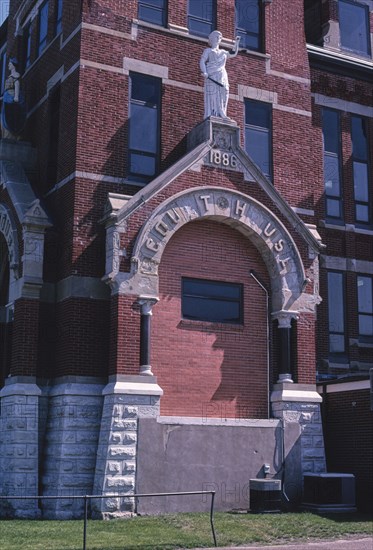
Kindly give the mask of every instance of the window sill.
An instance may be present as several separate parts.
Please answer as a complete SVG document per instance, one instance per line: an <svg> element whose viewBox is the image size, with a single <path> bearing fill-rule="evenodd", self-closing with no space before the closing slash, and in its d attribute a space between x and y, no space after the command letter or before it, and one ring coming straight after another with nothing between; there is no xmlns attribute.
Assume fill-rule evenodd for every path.
<svg viewBox="0 0 373 550"><path fill-rule="evenodd" d="M133 19L132 22L133 27L141 27L163 32L166 34L174 35L186 38L191 40L195 40L208 45L208 37L204 37L192 34L187 27L183 27L170 23L166 27L138 19ZM241 52L267 61L272 57L268 54L254 50L250 50L246 48L239 48L239 52ZM223 38L221 45L224 48L233 48L235 43L234 40L228 40Z"/></svg>
<svg viewBox="0 0 373 550"><path fill-rule="evenodd" d="M244 324L222 323L214 322L210 321L206 321L186 319L181 319L178 325L178 328L185 329L190 329L197 330L199 329L204 330L208 329L220 333L225 331L228 332L244 332Z"/></svg>
<svg viewBox="0 0 373 550"><path fill-rule="evenodd" d="M357 339L350 339L349 342L350 347L356 347L364 349L373 349L373 341L367 342L369 341L364 341Z"/></svg>
<svg viewBox="0 0 373 550"><path fill-rule="evenodd" d="M369 228L365 229L357 226L353 224L349 224L333 222L325 220L321 220L319 223L319 227L322 227L328 229L332 229L341 231L352 232L359 234L363 234L373 236L373 229Z"/></svg>

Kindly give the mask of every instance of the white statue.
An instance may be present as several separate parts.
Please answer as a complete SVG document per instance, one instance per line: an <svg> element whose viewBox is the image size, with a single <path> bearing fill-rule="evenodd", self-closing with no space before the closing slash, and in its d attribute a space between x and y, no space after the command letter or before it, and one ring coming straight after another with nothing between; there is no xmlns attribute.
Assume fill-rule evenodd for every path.
<svg viewBox="0 0 373 550"><path fill-rule="evenodd" d="M227 108L229 93L229 87L228 76L225 67L227 59L237 56L240 37L236 37L235 42L234 50L230 52L220 49L219 46L222 39L222 34L216 30L209 35L209 43L211 47L205 49L201 57L200 64L200 68L205 79L205 109L204 118L211 116L219 117L227 120L231 120L227 115Z"/></svg>

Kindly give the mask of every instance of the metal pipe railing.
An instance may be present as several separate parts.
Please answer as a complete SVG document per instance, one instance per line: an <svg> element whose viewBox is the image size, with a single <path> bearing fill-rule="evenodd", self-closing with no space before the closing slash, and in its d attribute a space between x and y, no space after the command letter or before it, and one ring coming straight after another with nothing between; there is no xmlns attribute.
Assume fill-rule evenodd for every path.
<svg viewBox="0 0 373 550"><path fill-rule="evenodd" d="M53 495L43 496L44 495L27 496L0 496L0 500L42 500L83 499L84 505L84 516L83 539L83 550L86 550L87 538L88 505L90 499L123 498L163 497L170 496L184 496L210 494L211 496L210 512L209 516L214 545L216 548L217 544L214 522L214 513L215 491L191 491L187 492L155 493L120 495L118 494L96 495L51 496Z"/></svg>

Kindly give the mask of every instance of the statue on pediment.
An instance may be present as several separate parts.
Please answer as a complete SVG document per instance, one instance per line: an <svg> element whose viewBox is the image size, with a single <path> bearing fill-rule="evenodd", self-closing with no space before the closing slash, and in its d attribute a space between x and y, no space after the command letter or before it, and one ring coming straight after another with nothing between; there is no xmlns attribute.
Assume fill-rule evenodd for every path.
<svg viewBox="0 0 373 550"><path fill-rule="evenodd" d="M229 52L219 48L222 38L222 34L216 30L209 35L209 41L210 47L205 49L200 60L200 67L202 74L205 79L204 105L205 107L204 118L211 116L218 117L227 120L231 120L227 115L227 107L229 95L229 84L228 77L225 66L227 59L237 57L240 37L236 37L233 51Z"/></svg>
<svg viewBox="0 0 373 550"><path fill-rule="evenodd" d="M1 120L1 130L2 138L15 141L19 139L26 122L26 112L23 97L20 88L20 74L17 70L17 61L15 58L11 58L8 65L9 71L9 75L4 84L4 92L2 97Z"/></svg>

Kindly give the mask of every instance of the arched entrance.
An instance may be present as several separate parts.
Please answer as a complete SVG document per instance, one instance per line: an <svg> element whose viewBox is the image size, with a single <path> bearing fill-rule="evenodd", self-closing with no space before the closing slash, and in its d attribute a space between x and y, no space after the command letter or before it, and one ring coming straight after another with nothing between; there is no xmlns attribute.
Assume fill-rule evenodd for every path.
<svg viewBox="0 0 373 550"><path fill-rule="evenodd" d="M266 293L249 273L254 272L268 289L270 280L266 265L255 246L239 232L224 223L208 219L203 219L185 224L167 243L159 267L159 301L153 311L152 336L152 368L164 393L161 402L161 415L218 418L266 418L268 414L268 313Z"/></svg>

